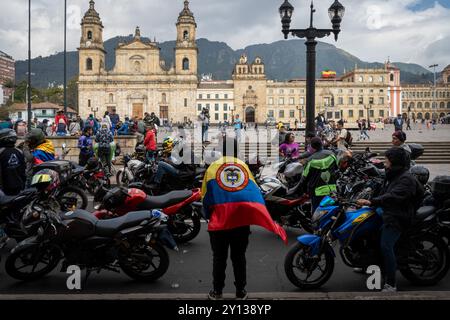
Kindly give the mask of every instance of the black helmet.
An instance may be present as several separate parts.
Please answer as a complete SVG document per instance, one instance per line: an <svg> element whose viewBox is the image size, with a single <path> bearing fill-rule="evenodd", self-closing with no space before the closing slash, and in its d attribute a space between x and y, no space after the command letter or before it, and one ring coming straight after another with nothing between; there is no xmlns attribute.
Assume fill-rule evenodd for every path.
<svg viewBox="0 0 450 320"><path fill-rule="evenodd" d="M33 147L33 146L37 146L41 144L45 141L45 137L44 132L40 129L32 129L26 136L25 140Z"/></svg>
<svg viewBox="0 0 450 320"><path fill-rule="evenodd" d="M422 166L413 166L410 171L422 185L424 185L428 182L430 174L429 170L426 167Z"/></svg>
<svg viewBox="0 0 450 320"><path fill-rule="evenodd" d="M1 129L0 132L0 146L14 146L17 140L17 136L16 132L12 129Z"/></svg>
<svg viewBox="0 0 450 320"><path fill-rule="evenodd" d="M96 170L99 166L99 160L96 158L94 157L90 157L92 158L88 159L86 167L86 170Z"/></svg>

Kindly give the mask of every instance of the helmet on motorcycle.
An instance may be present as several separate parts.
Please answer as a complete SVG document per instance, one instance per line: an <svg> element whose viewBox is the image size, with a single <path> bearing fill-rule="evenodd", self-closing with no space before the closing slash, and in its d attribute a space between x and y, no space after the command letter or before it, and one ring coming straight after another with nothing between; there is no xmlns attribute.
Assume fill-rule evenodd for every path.
<svg viewBox="0 0 450 320"><path fill-rule="evenodd" d="M33 129L26 135L25 139L26 143L27 141L31 147L35 147L41 144L45 141L45 137L44 132L40 129Z"/></svg>
<svg viewBox="0 0 450 320"><path fill-rule="evenodd" d="M118 207L123 204L126 199L128 196L128 190L125 188L116 187L106 192L102 200L102 204L105 209L110 210L111 210ZM99 188L105 190L103 191L107 191L104 188Z"/></svg>
<svg viewBox="0 0 450 320"><path fill-rule="evenodd" d="M162 146L164 154L165 153L171 153L173 148L174 143L174 139L171 137L166 137L163 141Z"/></svg>
<svg viewBox="0 0 450 320"><path fill-rule="evenodd" d="M428 182L430 174L429 170L426 167L422 166L413 166L410 171L412 175L414 175L419 182L423 185L424 185Z"/></svg>
<svg viewBox="0 0 450 320"><path fill-rule="evenodd" d="M60 183L59 173L55 171L50 169L44 169L37 172L37 173L33 175L32 180L30 186L35 188L39 191L51 191L59 187Z"/></svg>
<svg viewBox="0 0 450 320"><path fill-rule="evenodd" d="M17 136L16 132L12 129L1 129L0 132L0 146L14 146L17 140Z"/></svg>
<svg viewBox="0 0 450 320"><path fill-rule="evenodd" d="M96 170L99 166L99 161L96 157L92 157L87 161L86 170Z"/></svg>

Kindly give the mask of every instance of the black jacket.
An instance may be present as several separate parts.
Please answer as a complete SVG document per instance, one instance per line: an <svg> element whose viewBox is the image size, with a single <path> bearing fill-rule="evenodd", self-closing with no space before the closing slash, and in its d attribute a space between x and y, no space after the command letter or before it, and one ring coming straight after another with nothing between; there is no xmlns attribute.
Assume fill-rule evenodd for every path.
<svg viewBox="0 0 450 320"><path fill-rule="evenodd" d="M2 151L0 154L0 187L6 195L15 195L25 188L26 176L25 172L26 166L25 159L23 153L19 150L13 147L6 147L4 148L0 147L0 151Z"/></svg>
<svg viewBox="0 0 450 320"><path fill-rule="evenodd" d="M424 188L410 172L406 169L399 169L387 173L387 177L380 192L379 196L372 199L372 206L383 208L383 220L385 224L393 226L402 231L409 227L413 220L416 211L424 195Z"/></svg>

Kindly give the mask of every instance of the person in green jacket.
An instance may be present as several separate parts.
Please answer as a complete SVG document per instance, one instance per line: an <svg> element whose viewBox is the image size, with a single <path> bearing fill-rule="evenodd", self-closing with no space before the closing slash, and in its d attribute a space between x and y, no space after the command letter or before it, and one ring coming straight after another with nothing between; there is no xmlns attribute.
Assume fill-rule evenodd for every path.
<svg viewBox="0 0 450 320"><path fill-rule="evenodd" d="M338 162L336 157L332 151L324 150L321 138L315 137L311 139L312 155L308 158L303 171L302 177L297 188L300 188L309 194L311 199L312 211L313 213L319 205L321 201L325 196L330 195L337 190L336 182L337 180Z"/></svg>

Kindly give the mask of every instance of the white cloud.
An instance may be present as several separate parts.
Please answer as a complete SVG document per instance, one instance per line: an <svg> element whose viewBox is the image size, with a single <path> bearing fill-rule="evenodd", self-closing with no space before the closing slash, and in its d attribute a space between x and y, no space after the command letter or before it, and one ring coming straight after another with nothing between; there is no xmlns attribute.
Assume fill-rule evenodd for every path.
<svg viewBox="0 0 450 320"><path fill-rule="evenodd" d="M433 45L450 37L450 10L436 3L429 9L418 12L406 9L420 0L341 0L346 9L339 40L336 44L332 37L321 40L334 44L365 61L385 61L389 55L391 60L418 63L425 66L437 60L444 66L450 63L450 51L443 50L444 45ZM268 43L283 39L278 9L283 0L192 0L190 5L198 24L198 36L212 40L227 42L234 50L258 43ZM177 17L183 6L183 0L135 0L131 1L113 0L96 0L96 6L105 26L104 39L120 35L127 35L133 33L135 26L140 25L143 36L156 37L158 41L174 40L176 33L175 24ZM45 56L63 50L63 1L47 0L32 0L32 56ZM0 49L14 56L15 59L27 59L28 0L0 0L2 15L0 22ZM68 0L68 50L76 50L79 44L80 34L80 19L88 7L88 0ZM295 8L292 27L303 28L309 26L309 1L291 0ZM319 28L331 28L327 10L332 1L316 0L315 26ZM430 49L434 54L430 56Z"/></svg>

